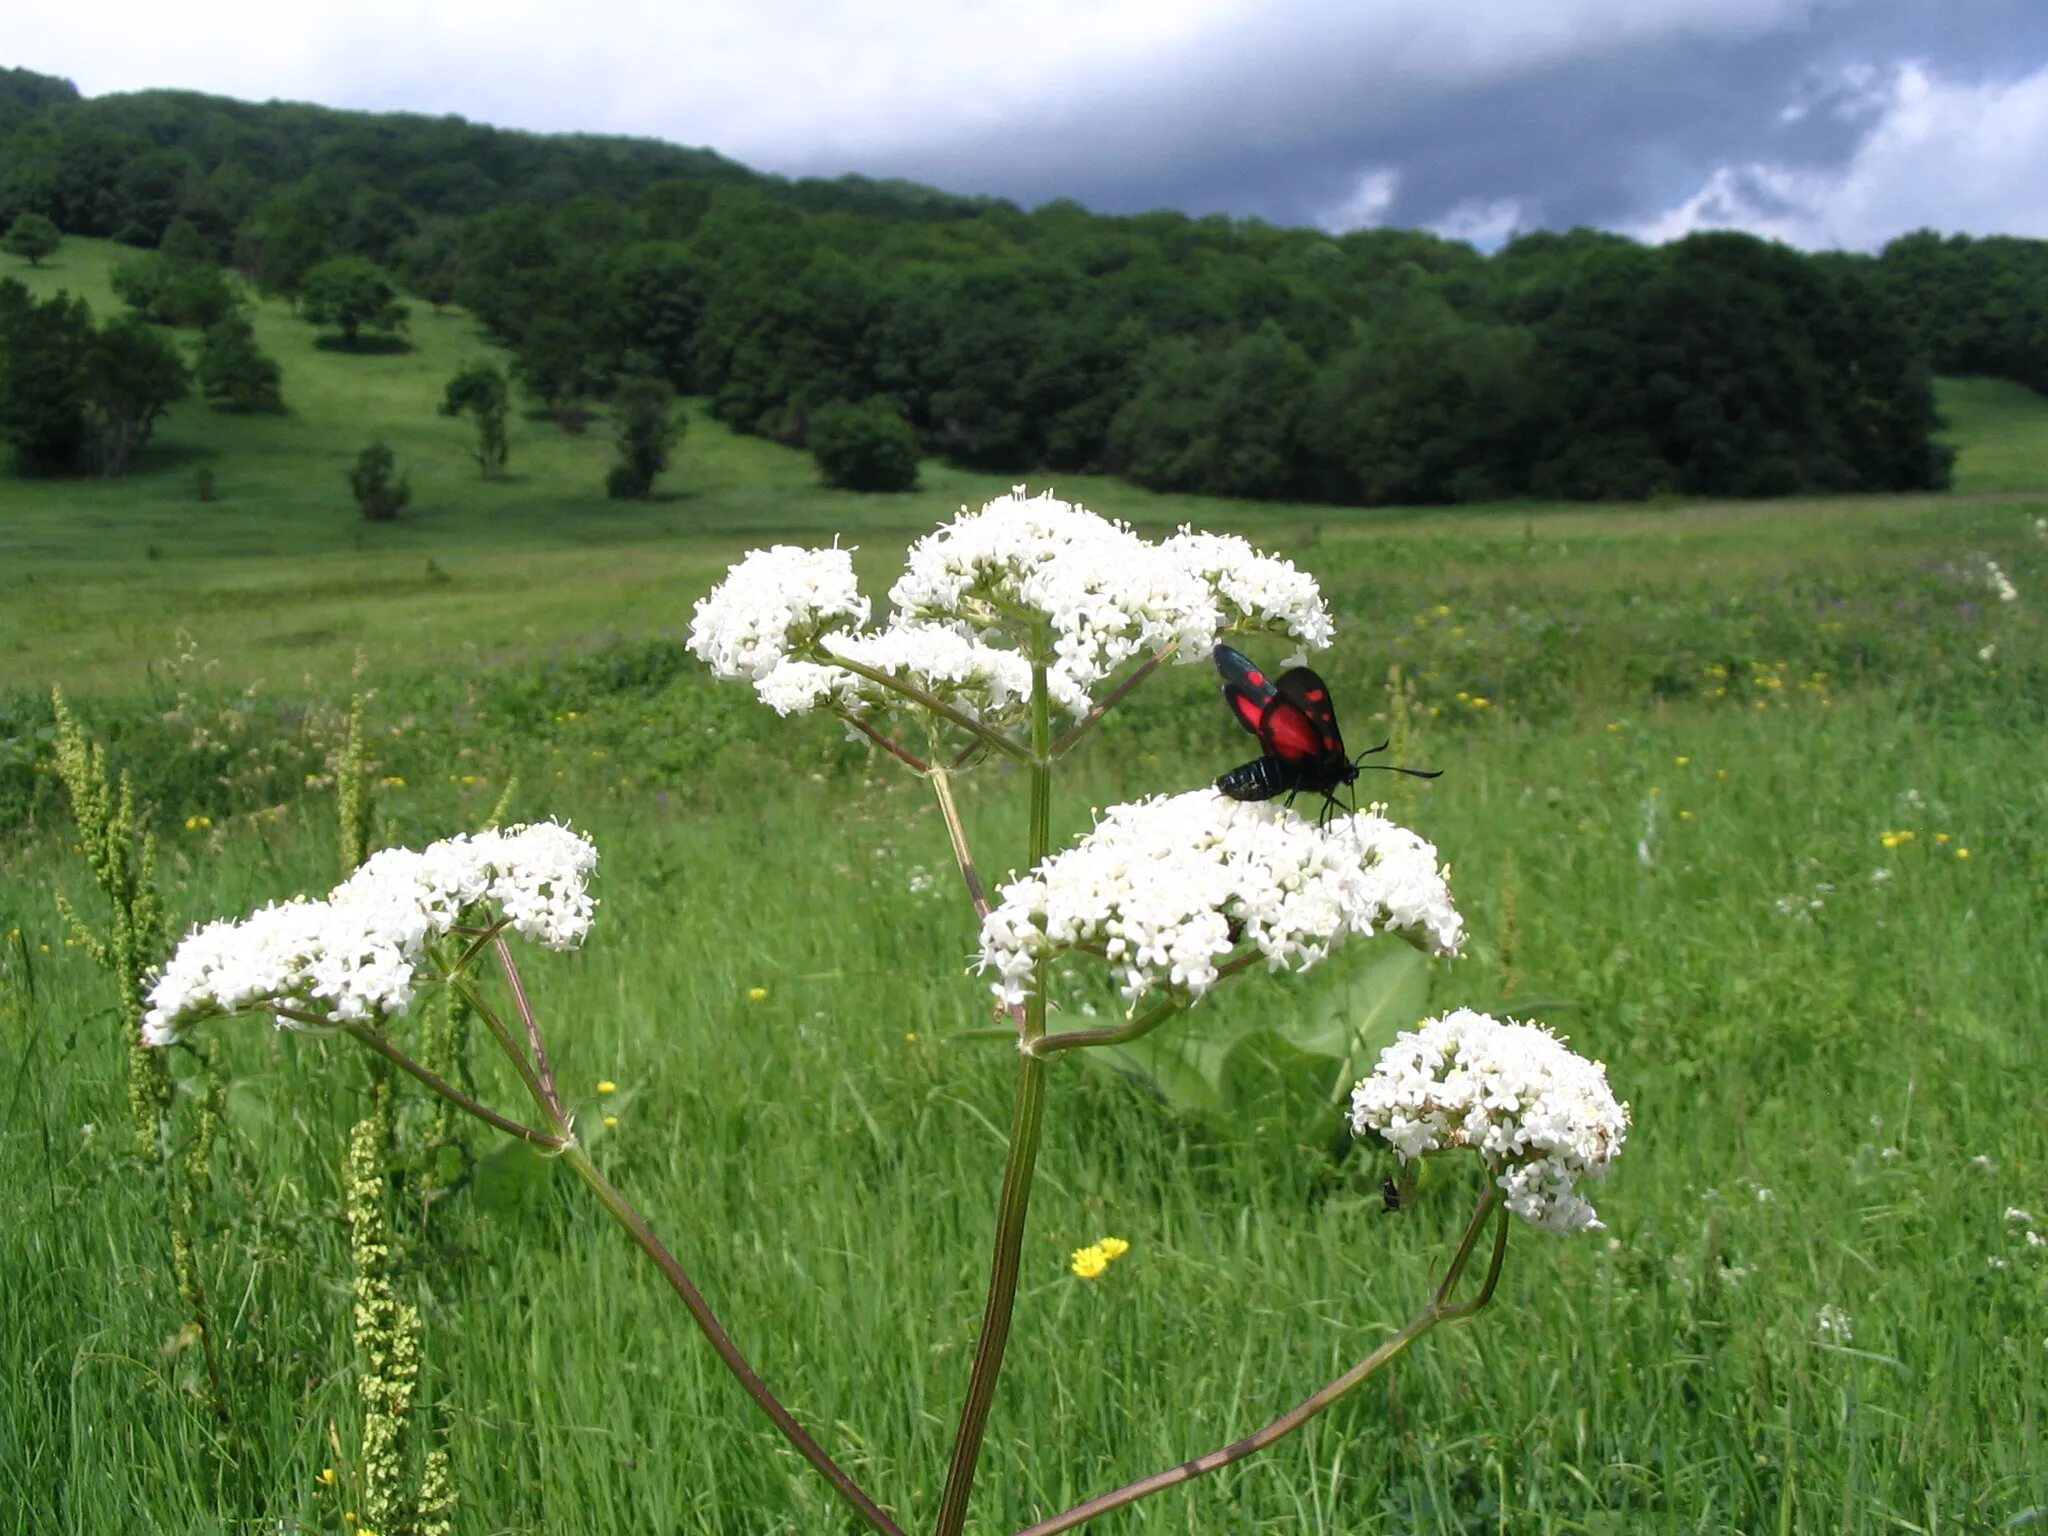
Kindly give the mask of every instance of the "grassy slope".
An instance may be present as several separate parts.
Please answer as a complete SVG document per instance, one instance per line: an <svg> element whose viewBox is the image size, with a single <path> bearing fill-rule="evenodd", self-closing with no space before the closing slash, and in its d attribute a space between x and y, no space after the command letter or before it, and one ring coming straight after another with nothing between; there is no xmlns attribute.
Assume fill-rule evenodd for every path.
<svg viewBox="0 0 2048 1536"><path fill-rule="evenodd" d="M386 675L624 633L672 630L687 622L688 603L739 550L773 537L866 542L876 570L940 508L978 501L1005 488L1003 479L927 464L922 491L899 498L864 497L820 487L806 455L729 433L700 412L656 503L611 504L601 494L610 445L602 421L577 439L542 421L515 421L510 479L483 484L466 452L465 428L435 413L444 382L465 360L491 352L465 315L415 306L412 353L349 355L316 349L313 329L272 301L255 305L259 340L285 367L286 417L232 417L191 400L172 411L138 474L121 482L27 482L0 477L0 595L34 582L33 601L0 601L0 685L123 689L147 662L173 654L180 626L238 677L340 677L362 646ZM1604 540L1637 528L1712 528L1766 546L1785 515L1864 524L1872 511L1861 502L1783 503L1668 512L1517 508L1512 523L1490 508L1402 514L1159 496L1111 480L1067 477L1060 492L1150 528L1195 522L1248 528L1296 546L1311 530L1341 539L1392 533L1414 548L1456 549L1516 539L1529 516L1558 538ZM2010 386L1945 382L1942 398L1963 448L1958 485L1983 492L2048 486L2048 405ZM414 506L397 525L372 526L355 517L343 477L356 452L374 438L391 444L413 485ZM114 313L108 270L129 252L108 243L70 240L48 266L9 272L43 294L67 287ZM212 466L222 499L201 505L191 493L191 472ZM1908 516L1912 502L1884 499L1880 519Z"/></svg>
<svg viewBox="0 0 2048 1536"><path fill-rule="evenodd" d="M1149 520L1251 527L1318 572L1346 624L1332 663L1358 735L1387 662L1407 667L1425 704L1411 758L1451 770L1433 786L1391 785L1453 863L1473 952L1439 978L1438 1003L1513 1001L1568 1028L1637 1106L1635 1143L1599 1202L1615 1243L1516 1238L1496 1313L1442 1335L1278 1452L1118 1518L1127 1532L1978 1532L2025 1519L2048 1482L2048 1270L2004 1210L2048 1206L2042 911L2048 815L2040 774L2048 556L2029 504L1989 496L1693 508L1370 515L1182 503L1089 485L1086 497ZM415 472L421 516L392 530L354 523L339 471L367 429L332 433L318 477L297 466L286 434L320 427L178 415L165 450L217 453L227 504L179 500L174 472L118 487L0 485L8 682L84 684L104 722L180 621L201 629L228 682L341 671L358 637L377 653L386 837L414 842L475 821L516 774L515 814L568 816L606 849L603 917L589 953L530 967L597 1155L682 1253L770 1379L914 1526L928 1524L976 1315L1009 1076L1002 1048L944 1041L987 1008L935 816L901 775L835 773L833 739L698 683L547 694L527 716L404 718L444 657L680 625L717 563L748 540L844 527L871 559L987 484L935 474L930 492L876 504L814 489L801 458L697 424L668 504L619 510L597 496L604 447L525 429L514 486L480 487L431 401L472 338L422 317L417 358L331 358L266 309L288 386L362 392ZM335 1151L359 1104L360 1070L335 1047L240 1024L222 1032L234 1081L218 1211L232 1224L212 1275L241 1416L225 1456L186 1388L153 1191L112 1155L124 1122L104 978L63 942L50 890L87 897L61 825L0 847L0 1057L0 1507L0 1532L345 1530L354 1424ZM1242 1434L1368 1349L1409 1306L1460 1200L1439 1182L1398 1219L1380 1214L1374 1163L1320 1195L1286 1125L1199 1129L1076 1067L1059 1072L1012 1353L977 1508L989 1532ZM428 1326L434 1395L449 1417L466 1536L840 1530L816 1482L780 1453L620 1240L585 1203L501 1193L457 1204ZM325 884L334 829L320 799L185 829L215 766L200 752L187 779L145 785L167 799L164 875L180 923ZM1104 800L1201 782L1245 750L1200 668L1165 673L1104 729L1055 807L1066 830ZM985 866L1007 868L1022 832L1011 777L989 769L963 787ZM1111 1232L1135 1248L1094 1286L1066 1274L1066 1251ZM2010 571L2023 600L1994 605L1961 563L1982 550ZM1296 1007L1300 992L1246 980L1214 1012ZM1854 1319L1852 1347L1815 1336L1823 1304Z"/></svg>

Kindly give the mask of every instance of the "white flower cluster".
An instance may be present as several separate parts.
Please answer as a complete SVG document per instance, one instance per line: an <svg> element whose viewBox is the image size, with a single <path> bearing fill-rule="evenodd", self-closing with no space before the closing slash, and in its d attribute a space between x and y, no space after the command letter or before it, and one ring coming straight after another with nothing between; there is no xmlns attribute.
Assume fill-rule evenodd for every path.
<svg viewBox="0 0 2048 1536"><path fill-rule="evenodd" d="M1987 589L2002 603L2012 603L2018 599L2017 589L1997 562L1980 554L1977 558L1979 576Z"/></svg>
<svg viewBox="0 0 2048 1536"><path fill-rule="evenodd" d="M1577 1190L1581 1181L1602 1177L1625 1142L1630 1114L1609 1088L1604 1066L1574 1053L1547 1029L1461 1009L1403 1033L1383 1052L1373 1073L1353 1090L1351 1124L1355 1135L1379 1134L1408 1159L1451 1148L1472 1147L1480 1153L1514 1214L1544 1229L1565 1233L1600 1227L1594 1208Z"/></svg>
<svg viewBox="0 0 2048 1536"><path fill-rule="evenodd" d="M750 552L713 591L696 604L687 645L718 677L753 682L757 687L827 631L865 624L870 614L870 602L860 593L851 562L851 551L837 548L811 550L785 545Z"/></svg>
<svg viewBox="0 0 2048 1536"><path fill-rule="evenodd" d="M1036 615L1050 623L1054 648L1047 684L1057 707L1075 717L1088 711L1094 689L1127 663L1177 640L1181 662L1204 661L1219 632L1255 628L1284 635L1302 652L1330 644L1333 624L1313 579L1283 559L1264 555L1239 538L1182 531L1160 544L1151 543L1123 524L1048 495L1029 497L1019 488L973 512L966 511L910 547L904 572L891 589L892 618L880 630L863 630L870 609L855 587L847 551L778 548L750 553L697 608L688 644L719 676L751 681L762 699L785 715L835 702L843 708L901 702L880 685L830 661L835 656L902 679L976 716L1006 714L1028 699L1031 668L1015 644L1017 623Z"/></svg>
<svg viewBox="0 0 2048 1536"><path fill-rule="evenodd" d="M1133 1002L1164 986L1198 997L1217 980L1219 963L1249 943L1272 968L1307 969L1347 935L1406 933L1441 953L1456 952L1464 932L1433 847L1415 834L1373 814L1342 818L1325 831L1289 809L1268 803L1242 803L1205 789L1112 807L1075 846L1050 857L1030 874L1007 885L982 926L981 968L998 974L992 989L1007 1005L1026 999L1037 957L1071 947L1099 948L1120 974L1122 994Z"/></svg>
<svg viewBox="0 0 2048 1536"><path fill-rule="evenodd" d="M451 931L466 910L487 903L519 934L556 950L574 948L587 936L595 910L587 885L598 856L592 844L563 826L550 822L447 839L420 851L392 849L376 853L324 900L299 899L266 907L239 921L221 920L196 929L179 945L151 989L142 1031L145 1045L168 1045L184 1023L276 1003L338 1023L369 1021L408 1010L427 945Z"/></svg>
<svg viewBox="0 0 2048 1536"><path fill-rule="evenodd" d="M1815 1315L1814 1324L1816 1337L1823 1343L1832 1343L1846 1346L1853 1343L1853 1327L1851 1318L1839 1305L1829 1303L1822 1306Z"/></svg>

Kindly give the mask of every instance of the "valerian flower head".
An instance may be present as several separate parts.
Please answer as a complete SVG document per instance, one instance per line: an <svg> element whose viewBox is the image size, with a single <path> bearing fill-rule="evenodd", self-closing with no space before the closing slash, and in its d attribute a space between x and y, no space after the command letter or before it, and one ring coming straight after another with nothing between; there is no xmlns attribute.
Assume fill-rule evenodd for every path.
<svg viewBox="0 0 2048 1536"><path fill-rule="evenodd" d="M1003 888L982 929L982 968L998 974L992 989L1007 1005L1026 999L1038 957L1077 946L1100 950L1120 976L1122 994L1134 1003L1161 987L1198 999L1218 978L1220 965L1242 949L1262 955L1270 969L1307 969L1345 937L1397 932L1444 954L1456 952L1464 933L1433 846L1406 829L1371 813L1341 819L1325 829L1281 805L1237 802L1206 789L1112 807L1079 842Z"/></svg>
<svg viewBox="0 0 2048 1536"><path fill-rule="evenodd" d="M785 545L750 552L695 608L687 646L720 677L760 683L793 655L806 649L825 633L866 624L871 604L860 592L851 564L851 551L837 548L809 550Z"/></svg>
<svg viewBox="0 0 2048 1536"><path fill-rule="evenodd" d="M786 715L823 707L862 712L903 707L906 698L844 662L905 682L973 719L1021 719L1030 693L1031 665L1023 645L1033 624L1044 624L1049 651L1046 683L1055 706L1071 717L1087 713L1097 688L1127 663L1176 643L1182 663L1204 661L1218 633L1247 629L1274 632L1302 652L1329 644L1333 625L1313 579L1285 560L1262 554L1241 539L1191 531L1155 545L1124 524L1046 494L1031 498L1019 488L975 511L966 510L910 547L904 572L891 589L892 617L872 631L845 551L778 548L750 553L697 608L689 647L721 677L749 680L764 701Z"/></svg>
<svg viewBox="0 0 2048 1536"><path fill-rule="evenodd" d="M150 989L142 1030L145 1045L169 1045L182 1024L274 1004L339 1025L401 1014L410 1008L427 945L449 933L467 911L483 903L513 932L556 950L580 946L595 915L587 884L598 857L592 844L563 826L550 822L446 839L423 850L387 849L374 855L323 900L300 899L267 906L244 919L217 921L196 929L179 945Z"/></svg>
<svg viewBox="0 0 2048 1536"><path fill-rule="evenodd" d="M1594 1208L1579 1192L1580 1183L1602 1177L1626 1141L1629 1109L1612 1095L1603 1065L1578 1055L1545 1028L1460 1009L1400 1035L1353 1093L1351 1123L1354 1135L1378 1134L1406 1158L1463 1146L1477 1150L1505 1196L1508 1210L1541 1228L1567 1233L1600 1227Z"/></svg>

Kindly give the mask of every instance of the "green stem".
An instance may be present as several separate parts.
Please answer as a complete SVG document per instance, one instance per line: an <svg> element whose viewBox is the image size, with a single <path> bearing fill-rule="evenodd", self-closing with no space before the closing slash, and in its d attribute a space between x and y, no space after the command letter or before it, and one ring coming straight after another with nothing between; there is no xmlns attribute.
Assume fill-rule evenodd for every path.
<svg viewBox="0 0 2048 1536"><path fill-rule="evenodd" d="M1125 1043L1148 1034L1189 1006L1187 999L1174 997L1160 1004L1150 1012L1122 1025L1089 1030L1066 1031L1042 1036L1023 1047L1030 1054L1043 1056L1066 1050ZM1216 984L1238 974L1260 958L1260 952L1255 949L1240 954L1217 969Z"/></svg>
<svg viewBox="0 0 2048 1536"><path fill-rule="evenodd" d="M1044 1035L1050 964L1041 956L1020 1024L1020 1055L1008 1152L999 1198L988 1294L935 1527L936 1536L958 1536L965 1524L980 1453L1007 1345L1016 1297L1021 1253L1042 1129L1047 1064L1032 1048ZM1051 706L1047 683L1048 625L1039 619L1032 628L1033 693L1029 867L1036 867L1046 856L1050 844Z"/></svg>
<svg viewBox="0 0 2048 1536"><path fill-rule="evenodd" d="M939 804L959 870L978 919L986 920L991 908L967 843L965 831L950 785L951 770L941 767L930 767L926 771Z"/></svg>
<svg viewBox="0 0 2048 1536"><path fill-rule="evenodd" d="M1020 1530L1016 1536L1054 1536L1149 1496L1251 1456L1291 1434L1384 1368L1438 1323L1468 1315L1491 1298L1505 1246L1505 1208L1500 1208L1493 1267L1481 1296L1471 1303L1453 1308L1446 1303L1489 1217L1494 1215L1501 1199L1499 1188L1490 1186L1481 1200L1447 1274L1420 1312L1356 1365L1293 1408L1249 1436L1085 1502Z"/></svg>
<svg viewBox="0 0 2048 1536"><path fill-rule="evenodd" d="M1137 668L1051 746L1051 755L1056 758L1063 757L1118 703L1174 654L1179 645L1176 639L1170 642Z"/></svg>
<svg viewBox="0 0 2048 1536"><path fill-rule="evenodd" d="M1006 735L993 729L934 695L885 671L826 651L822 657L827 663L864 677L906 697L946 719L997 750L1019 761L1030 762L1034 754Z"/></svg>
<svg viewBox="0 0 2048 1536"><path fill-rule="evenodd" d="M634 1206L604 1177L581 1146L571 1141L564 1150L563 1159L664 1276L720 1358L748 1394L804 1459L831 1484L848 1505L875 1531L887 1536L907 1535L785 1408L751 1367L691 1279Z"/></svg>
<svg viewBox="0 0 2048 1536"><path fill-rule="evenodd" d="M563 1143L559 1137L522 1124L491 1109L400 1051L375 1031L361 1024L343 1025L344 1031L440 1096L481 1120L513 1136L549 1150L559 1149Z"/></svg>

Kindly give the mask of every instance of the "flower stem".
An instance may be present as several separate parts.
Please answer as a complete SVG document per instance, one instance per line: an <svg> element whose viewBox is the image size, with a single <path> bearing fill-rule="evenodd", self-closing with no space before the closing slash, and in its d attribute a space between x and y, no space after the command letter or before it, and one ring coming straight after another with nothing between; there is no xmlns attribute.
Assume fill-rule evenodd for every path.
<svg viewBox="0 0 2048 1536"><path fill-rule="evenodd" d="M1247 1437L1083 1503L1020 1530L1015 1536L1055 1536L1107 1513L1250 1456L1288 1436L1368 1380L1440 1322L1466 1316L1490 1299L1505 1246L1505 1212L1498 1187L1489 1186L1468 1226L1451 1267L1422 1310L1360 1362L1296 1406ZM1453 1308L1446 1303L1487 1221L1498 1209L1501 1225L1496 1238L1494 1262L1483 1292L1474 1302Z"/></svg>
<svg viewBox="0 0 2048 1536"><path fill-rule="evenodd" d="M828 664L837 666L897 692L946 719L997 750L1019 761L1031 762L1034 753L1003 733L993 729L927 691L888 672L826 651L824 658Z"/></svg>
<svg viewBox="0 0 2048 1536"><path fill-rule="evenodd" d="M958 1536L965 1524L981 1448L1005 1353L1015 1304L1021 1253L1041 1135L1045 1093L1046 1061L1031 1052L1033 1044L1044 1035L1050 962L1040 957L1033 989L1020 1018L1020 1054L1007 1159L1000 1191L989 1284L982 1322L935 1526L936 1536ZM1030 833L1028 868L1044 860L1050 843L1051 708L1047 682L1048 627L1043 619L1034 621Z"/></svg>
<svg viewBox="0 0 2048 1536"><path fill-rule="evenodd" d="M559 1149L563 1144L561 1137L522 1124L491 1109L400 1051L375 1031L362 1024L343 1025L344 1031L445 1099L485 1122L520 1139L550 1150Z"/></svg>
<svg viewBox="0 0 2048 1536"><path fill-rule="evenodd" d="M990 907L967 842L965 831L951 787L949 769L932 766L926 771L942 813L957 864L978 919L986 920Z"/></svg>
<svg viewBox="0 0 2048 1536"><path fill-rule="evenodd" d="M1179 642L1175 639L1162 648L1137 668L1051 746L1051 755L1056 758L1064 756L1119 702L1176 652Z"/></svg>
<svg viewBox="0 0 2048 1536"><path fill-rule="evenodd" d="M711 1346L742 1387L804 1459L826 1479L852 1509L875 1531L885 1536L906 1536L902 1529L817 1442L771 1392L749 1364L680 1263L664 1245L637 1209L609 1182L580 1145L572 1141L564 1148L563 1159L657 1268L682 1301Z"/></svg>
<svg viewBox="0 0 2048 1536"><path fill-rule="evenodd" d="M913 753L851 712L837 711L837 717L905 764L914 772L925 773L932 771L931 766Z"/></svg>
<svg viewBox="0 0 2048 1536"><path fill-rule="evenodd" d="M524 1026L541 1088L545 1096L545 1106L552 1121L558 1125L564 1122L563 1110L556 1086L552 1065L535 1015L511 950L500 932L493 938L494 947Z"/></svg>

